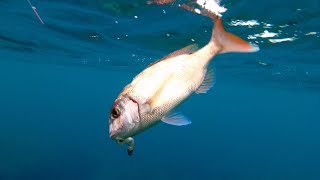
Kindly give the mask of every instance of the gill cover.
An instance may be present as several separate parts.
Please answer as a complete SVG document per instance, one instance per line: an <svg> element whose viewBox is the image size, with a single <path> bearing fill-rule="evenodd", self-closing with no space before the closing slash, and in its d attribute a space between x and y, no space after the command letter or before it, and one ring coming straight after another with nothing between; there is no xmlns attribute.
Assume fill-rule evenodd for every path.
<svg viewBox="0 0 320 180"><path fill-rule="evenodd" d="M115 102L112 107L110 112L109 125L109 133L111 138L117 140L123 140L127 138L132 132L139 119L138 105L134 102L128 98L126 97L120 96Z"/></svg>

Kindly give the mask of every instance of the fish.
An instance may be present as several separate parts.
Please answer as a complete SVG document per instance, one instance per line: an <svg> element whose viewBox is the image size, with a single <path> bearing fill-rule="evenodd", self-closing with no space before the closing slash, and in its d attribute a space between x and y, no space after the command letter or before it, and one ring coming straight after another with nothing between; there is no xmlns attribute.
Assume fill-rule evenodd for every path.
<svg viewBox="0 0 320 180"><path fill-rule="evenodd" d="M131 82L124 87L115 100L111 108L109 118L109 134L110 138L120 144L124 144L128 145L127 150L128 155L131 156L134 150L134 146L135 142L133 137L139 134L161 122L173 125L180 126L191 124L191 120L181 113L175 111L176 107L182 102L186 100L191 94L202 94L207 92L213 86L215 79L214 68L208 68L211 61L218 54L233 52L255 52L259 50L258 46L250 43L239 37L226 31L223 25L222 18L205 10L200 13L210 18L214 24L209 42L200 49L197 44L192 44L175 51L156 61L148 65L145 69L135 76ZM193 12L193 10L186 5L182 7Z"/></svg>

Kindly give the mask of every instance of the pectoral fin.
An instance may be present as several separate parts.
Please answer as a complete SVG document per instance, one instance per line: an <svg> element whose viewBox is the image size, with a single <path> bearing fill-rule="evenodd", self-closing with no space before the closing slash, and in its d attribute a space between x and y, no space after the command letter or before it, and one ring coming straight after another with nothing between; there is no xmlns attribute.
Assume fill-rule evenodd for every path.
<svg viewBox="0 0 320 180"><path fill-rule="evenodd" d="M169 114L165 116L160 120L164 122L165 122L165 123L177 126L182 126L191 124L191 120L190 120L186 117L180 113L171 113L173 114Z"/></svg>
<svg viewBox="0 0 320 180"><path fill-rule="evenodd" d="M151 105L147 102L145 104L144 102L141 106L140 113L143 114L148 113L152 111Z"/></svg>
<svg viewBox="0 0 320 180"><path fill-rule="evenodd" d="M145 103L148 107L149 105L149 110L152 111L157 105L159 99L164 88L167 84L170 78L171 74L167 74L166 77L165 76L161 82L159 82L158 87L157 87L152 95L153 96L148 97Z"/></svg>

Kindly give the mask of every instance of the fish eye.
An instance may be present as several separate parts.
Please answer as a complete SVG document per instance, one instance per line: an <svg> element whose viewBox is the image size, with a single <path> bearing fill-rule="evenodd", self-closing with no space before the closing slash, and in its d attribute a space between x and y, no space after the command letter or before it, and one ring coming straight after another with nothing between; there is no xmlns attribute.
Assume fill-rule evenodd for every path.
<svg viewBox="0 0 320 180"><path fill-rule="evenodd" d="M111 114L112 118L116 119L117 118L119 117L121 113L119 108L116 107L112 109Z"/></svg>

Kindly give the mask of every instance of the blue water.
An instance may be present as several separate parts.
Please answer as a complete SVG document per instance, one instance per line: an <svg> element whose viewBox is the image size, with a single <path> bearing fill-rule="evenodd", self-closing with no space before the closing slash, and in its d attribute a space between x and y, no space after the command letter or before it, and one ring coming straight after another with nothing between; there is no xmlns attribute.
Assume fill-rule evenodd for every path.
<svg viewBox="0 0 320 180"><path fill-rule="evenodd" d="M160 6L147 6L144 1L70 0L30 1L35 5L45 24L41 24L26 1L10 0L1 0L0 6L0 180L32 180L83 179L88 180L139 179L215 179L219 180L250 179L294 179L315 180L320 179L320 34L320 0L247 1L223 0L222 2L228 10L223 16L226 29L259 46L261 50L257 53L243 54L234 53L219 55L212 62L215 68L216 82L214 88L206 94L193 95L181 105L181 111L194 122L189 126L181 127L160 124L136 136L136 148L132 158L127 155L125 146L120 146L109 139L108 128L108 116L109 110L120 90L138 73L150 63L175 50L195 42L204 45L210 37L212 24L209 19L181 10L174 5ZM246 26L247 21L255 23Z"/></svg>

